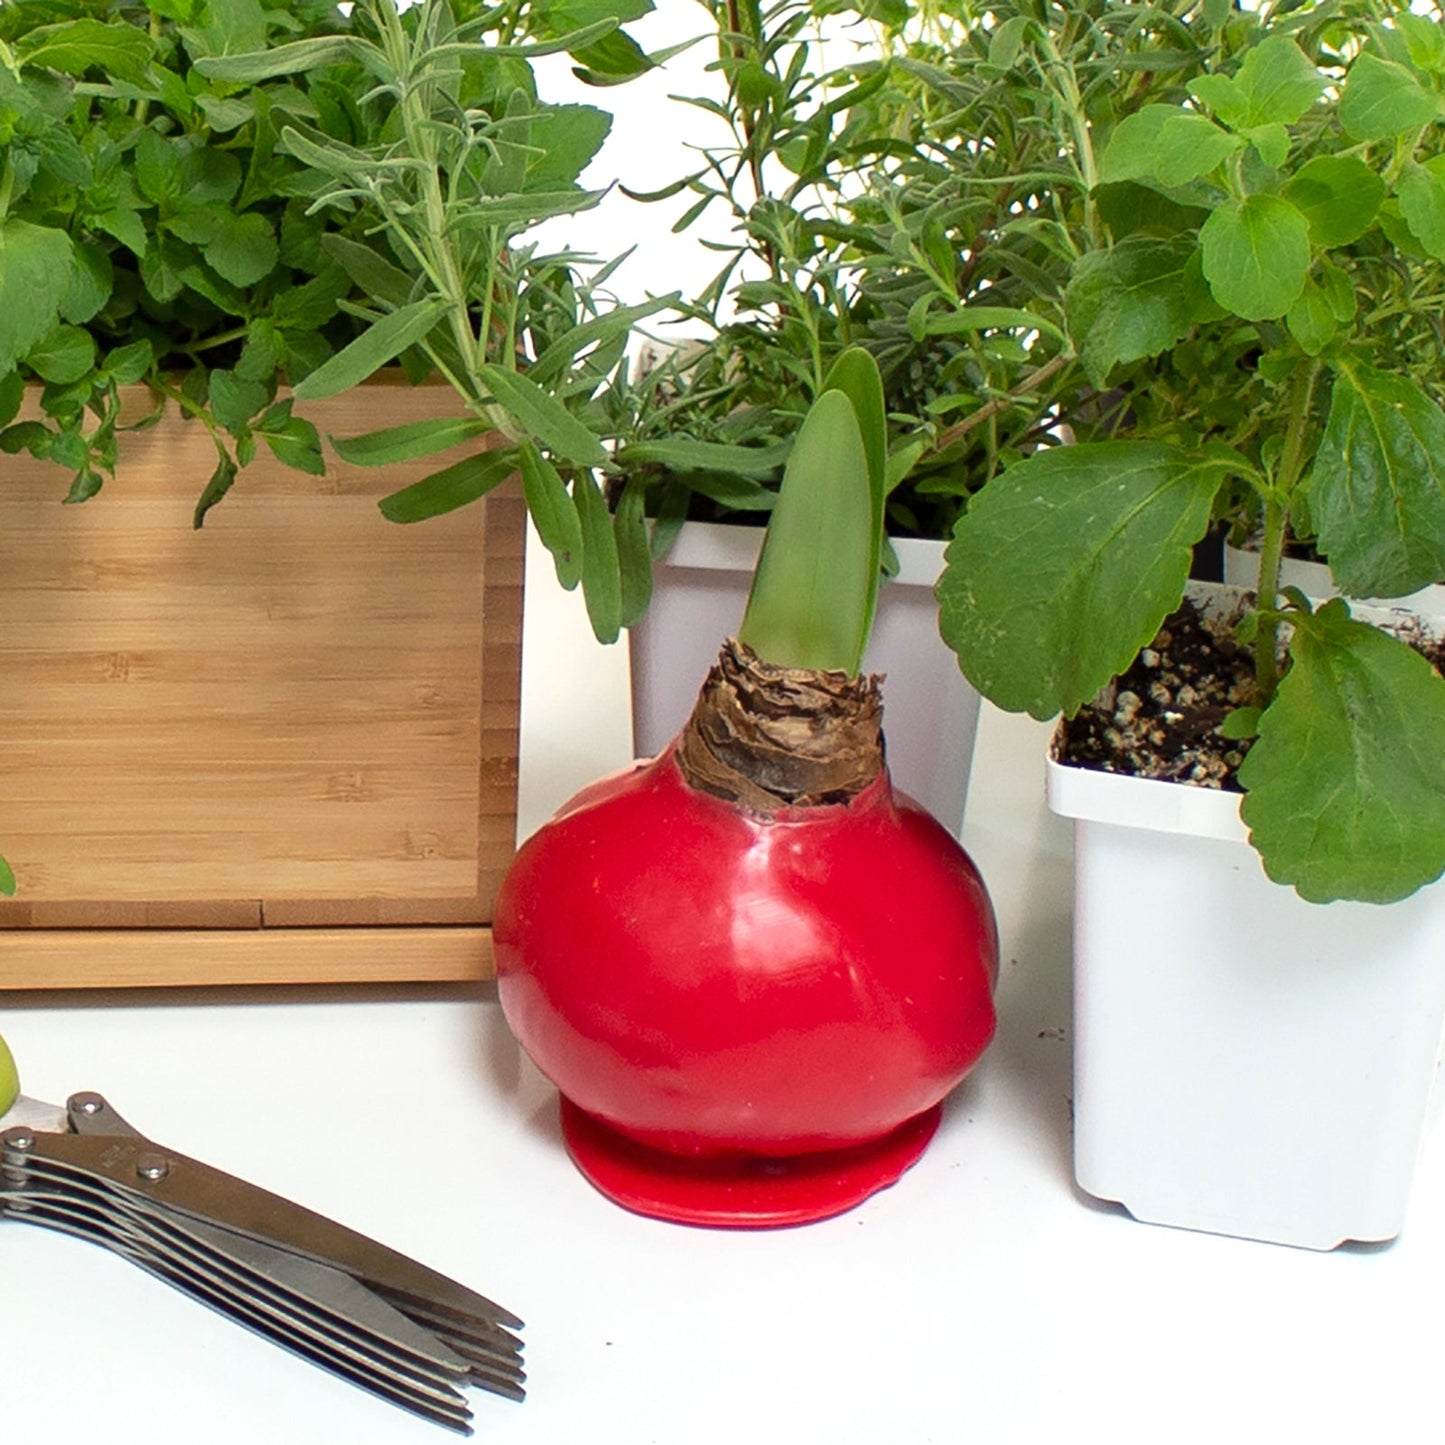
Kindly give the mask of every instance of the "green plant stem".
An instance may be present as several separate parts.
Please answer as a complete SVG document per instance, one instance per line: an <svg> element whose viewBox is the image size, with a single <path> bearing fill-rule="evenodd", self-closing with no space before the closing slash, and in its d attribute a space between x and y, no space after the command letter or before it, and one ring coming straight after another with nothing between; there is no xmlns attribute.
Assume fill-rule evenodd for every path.
<svg viewBox="0 0 1445 1445"><path fill-rule="evenodd" d="M1278 655L1281 626L1275 607L1292 502L1306 461L1306 441L1315 386L1322 366L1318 359L1297 376L1291 388L1285 443L1273 484L1265 502L1256 598L1264 619L1256 641L1255 672L1259 704L1266 707L1272 698L1279 682Z"/></svg>
<svg viewBox="0 0 1445 1445"><path fill-rule="evenodd" d="M929 454L942 452L1024 396L1040 388L1074 359L1072 352L1062 352L1040 366L1020 380L1015 387L986 403L942 432L929 450Z"/></svg>

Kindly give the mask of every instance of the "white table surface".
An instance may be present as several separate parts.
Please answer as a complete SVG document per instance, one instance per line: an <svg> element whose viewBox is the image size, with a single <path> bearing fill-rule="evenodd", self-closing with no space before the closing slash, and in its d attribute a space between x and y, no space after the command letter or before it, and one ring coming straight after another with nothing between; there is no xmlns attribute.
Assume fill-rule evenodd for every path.
<svg viewBox="0 0 1445 1445"><path fill-rule="evenodd" d="M526 1317L531 1396L521 1407L474 1392L478 1435L504 1445L922 1445L960 1441L1285 1442L1440 1441L1441 1294L1445 1286L1445 1137L1429 1139L1406 1232L1395 1244L1318 1254L1146 1226L1078 1194L1070 1173L1067 831L1041 809L1040 727L984 710L965 836L992 889L1003 934L999 1037L951 1102L934 1145L900 1183L844 1217L799 1229L742 1234L671 1226L629 1215L591 1190L559 1144L553 1092L516 1050L490 989L302 990L0 996L0 1017L31 1095L53 1098L96 1087L152 1137L264 1184L385 1240L493 1296ZM447 1435L289 1356L96 1248L35 1228L5 1221L0 1224L0 1441L40 1445L86 1442L421 1445ZM625 659L580 637L574 602L539 575L528 617L526 804L535 814L572 781L625 757ZM589 703L554 706L550 688L580 689L588 679Z"/></svg>

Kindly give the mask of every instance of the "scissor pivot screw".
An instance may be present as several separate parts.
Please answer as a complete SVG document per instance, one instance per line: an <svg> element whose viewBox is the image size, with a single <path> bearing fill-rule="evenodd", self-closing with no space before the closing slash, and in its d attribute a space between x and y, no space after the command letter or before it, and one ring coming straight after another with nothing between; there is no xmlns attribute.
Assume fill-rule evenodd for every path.
<svg viewBox="0 0 1445 1445"><path fill-rule="evenodd" d="M33 1147L35 1140L33 1132L29 1129L24 1127L16 1127L6 1130L0 1137L0 1142L7 1147L21 1152L29 1150Z"/></svg>
<svg viewBox="0 0 1445 1445"><path fill-rule="evenodd" d="M72 1108L86 1115L91 1116L103 1112L106 1106L102 1096L92 1092L82 1092L71 1097L70 1104Z"/></svg>
<svg viewBox="0 0 1445 1445"><path fill-rule="evenodd" d="M155 1153L143 1153L137 1158L135 1166L137 1176L143 1180L154 1182L164 1179L169 1173L169 1162L165 1157Z"/></svg>

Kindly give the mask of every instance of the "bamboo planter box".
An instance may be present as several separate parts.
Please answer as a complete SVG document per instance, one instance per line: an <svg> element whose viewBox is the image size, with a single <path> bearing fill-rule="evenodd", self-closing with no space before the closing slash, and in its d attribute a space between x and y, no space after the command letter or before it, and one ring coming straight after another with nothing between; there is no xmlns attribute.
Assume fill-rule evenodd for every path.
<svg viewBox="0 0 1445 1445"><path fill-rule="evenodd" d="M378 513L376 499L464 455L466 450L374 471L347 467L330 454L324 479L277 464L264 447L199 533L189 517L216 457L206 432L169 411L158 427L124 435L118 474L91 503L64 508L65 472L25 456L0 459L0 849L16 868L18 895L0 903L0 989L141 985L475 979L491 973L490 905L514 849L524 506L510 491L418 527L396 527ZM450 389L379 383L299 410L325 434L348 435L457 410Z"/></svg>

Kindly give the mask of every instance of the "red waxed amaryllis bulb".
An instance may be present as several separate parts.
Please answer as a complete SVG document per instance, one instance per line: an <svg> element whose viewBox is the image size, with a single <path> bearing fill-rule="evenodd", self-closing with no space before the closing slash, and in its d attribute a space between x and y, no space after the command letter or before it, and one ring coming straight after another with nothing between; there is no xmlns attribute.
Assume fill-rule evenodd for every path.
<svg viewBox="0 0 1445 1445"><path fill-rule="evenodd" d="M682 732L659 757L583 790L522 847L504 883L492 923L501 1003L519 1043L562 1093L565 1140L584 1175L620 1204L663 1219L740 1226L797 1223L838 1213L892 1182L921 1154L938 1123L940 1102L980 1057L993 1032L998 947L992 911L980 875L956 840L916 803L892 790L883 757L880 679L855 676L873 610L881 523L882 387L869 357L855 351L841 361L802 427L786 473L740 638L727 641Z"/></svg>

